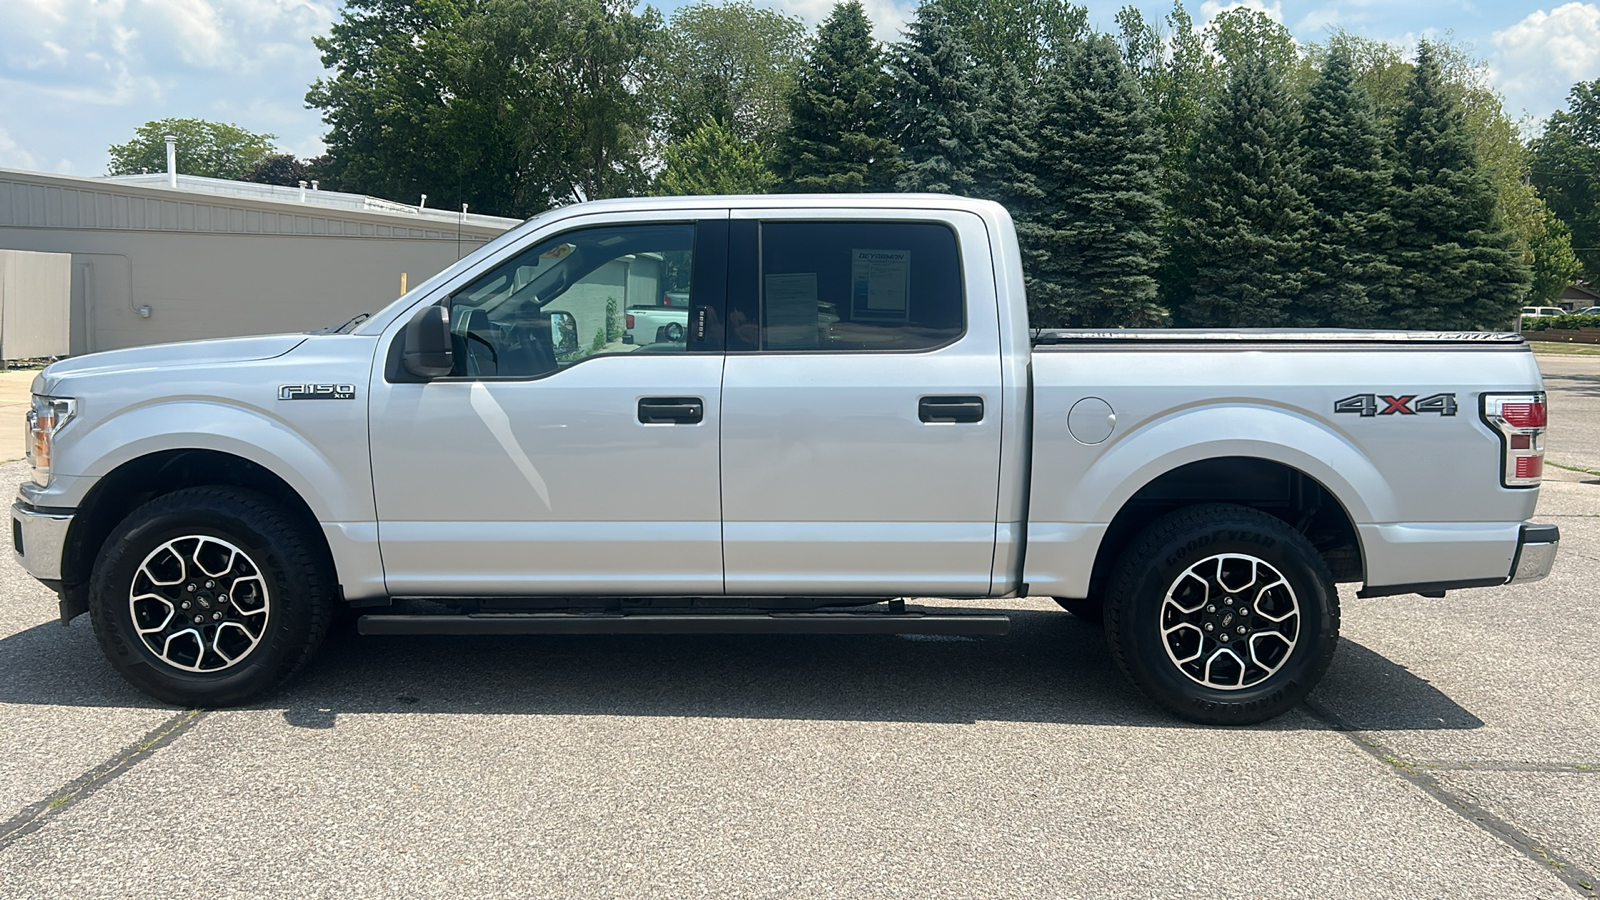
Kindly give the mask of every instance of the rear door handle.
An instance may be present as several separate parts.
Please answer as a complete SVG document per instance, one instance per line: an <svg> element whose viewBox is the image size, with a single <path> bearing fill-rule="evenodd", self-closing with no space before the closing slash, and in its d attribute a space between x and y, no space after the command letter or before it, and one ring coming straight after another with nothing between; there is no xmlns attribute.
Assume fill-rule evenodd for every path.
<svg viewBox="0 0 1600 900"><path fill-rule="evenodd" d="M638 405L638 422L646 424L695 424L703 421L704 413L704 404L700 398L688 397L658 397L640 399Z"/></svg>
<svg viewBox="0 0 1600 900"><path fill-rule="evenodd" d="M920 398L918 409L920 421L924 423L974 423L982 421L984 414L984 404L982 396L931 396Z"/></svg>

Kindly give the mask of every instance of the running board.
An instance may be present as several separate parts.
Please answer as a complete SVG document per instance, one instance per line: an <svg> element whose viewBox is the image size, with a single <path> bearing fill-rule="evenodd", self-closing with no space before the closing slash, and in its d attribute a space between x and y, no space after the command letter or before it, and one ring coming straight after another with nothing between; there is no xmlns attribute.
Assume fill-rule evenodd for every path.
<svg viewBox="0 0 1600 900"><path fill-rule="evenodd" d="M686 613L497 613L404 615L398 614L364 615L357 621L360 635L690 634L907 634L989 636L1006 635L1010 624L1009 616L982 611L942 608L932 611L912 607L902 612L785 612L718 614Z"/></svg>

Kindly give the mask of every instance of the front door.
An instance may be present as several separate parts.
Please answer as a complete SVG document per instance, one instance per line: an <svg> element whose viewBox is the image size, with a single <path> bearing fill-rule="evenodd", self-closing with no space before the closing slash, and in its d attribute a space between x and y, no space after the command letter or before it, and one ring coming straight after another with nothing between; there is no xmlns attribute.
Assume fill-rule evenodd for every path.
<svg viewBox="0 0 1600 900"><path fill-rule="evenodd" d="M870 211L735 211L730 252L727 347L722 416L722 479L726 581L729 594L797 593L866 597L903 595L982 596L989 592L995 545L1000 446L1001 372L994 280L986 258L962 261L958 246L987 246L983 223L971 214L928 212L923 222L873 221Z"/></svg>
<svg viewBox="0 0 1600 900"><path fill-rule="evenodd" d="M625 342L627 309L658 304L669 293L691 305L702 286L720 298L725 278L726 221L708 223L709 251L694 223L641 221L637 214L626 223L575 227L509 253L507 260L448 297L455 367L449 376L418 384L396 371L390 352L380 352L371 403L372 457L380 542L389 592L399 596L579 595L700 595L722 593L719 489L720 349L679 328ZM403 336L404 319L386 333L384 347Z"/></svg>

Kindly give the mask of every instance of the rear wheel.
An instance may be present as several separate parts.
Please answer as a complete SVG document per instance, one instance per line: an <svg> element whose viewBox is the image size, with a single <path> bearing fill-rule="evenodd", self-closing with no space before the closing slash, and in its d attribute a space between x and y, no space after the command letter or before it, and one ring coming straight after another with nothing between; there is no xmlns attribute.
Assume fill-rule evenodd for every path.
<svg viewBox="0 0 1600 900"><path fill-rule="evenodd" d="M223 706L248 702L277 688L310 659L328 630L334 585L326 554L282 508L263 495L233 488L203 487L182 490L157 498L134 510L109 536L96 562L91 583L90 612L99 643L112 665L139 689L169 704Z"/></svg>
<svg viewBox="0 0 1600 900"><path fill-rule="evenodd" d="M1252 724L1278 716L1302 700L1326 672L1337 642L1339 621L1338 600L1333 578L1317 551L1302 535L1278 519L1249 508L1221 504L1188 507L1157 520L1135 539L1117 564L1106 609L1107 636L1118 663L1145 695L1183 718L1207 724Z"/></svg>

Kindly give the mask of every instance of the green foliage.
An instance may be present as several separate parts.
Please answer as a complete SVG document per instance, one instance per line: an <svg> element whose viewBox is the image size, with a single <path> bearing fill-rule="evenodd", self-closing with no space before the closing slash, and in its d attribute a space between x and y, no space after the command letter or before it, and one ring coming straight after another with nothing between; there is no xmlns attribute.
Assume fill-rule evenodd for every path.
<svg viewBox="0 0 1600 900"><path fill-rule="evenodd" d="M1161 324L1167 316L1157 301L1156 267L1162 252L1158 235L1162 214L1157 177L1160 143L1134 75L1124 65L1114 39L1098 34L1060 61L1045 79L1045 104L1039 122L1036 182L1041 196L1019 228L1024 247L1031 322L1038 327L1083 326L1145 326Z"/></svg>
<svg viewBox="0 0 1600 900"><path fill-rule="evenodd" d="M659 16L649 8L637 16L625 0L573 0L559 4L533 0L349 0L327 37L314 39L325 65L336 73L311 85L306 103L323 111L331 162L324 169L344 188L413 203L424 192L440 207L469 203L475 212L520 216L574 200L629 195L647 183L642 162L650 130L645 57L659 29Z"/></svg>
<svg viewBox="0 0 1600 900"><path fill-rule="evenodd" d="M1086 8L1064 0L924 0L924 4L936 3L942 7L948 20L960 29L979 69L995 73L1004 65L1012 66L1027 85L1037 86L1050 66L1084 38L1088 31Z"/></svg>
<svg viewBox="0 0 1600 900"><path fill-rule="evenodd" d="M668 141L682 141L704 124L714 122L727 126L740 141L753 142L769 153L788 124L788 98L793 91L803 54L805 31L802 21L753 4L746 0L727 0L717 3L702 0L677 9L652 51L653 80L657 91L657 114Z"/></svg>
<svg viewBox="0 0 1600 900"><path fill-rule="evenodd" d="M664 167L657 177L652 193L666 196L728 194L758 194L770 191L775 181L766 156L756 142L737 139L728 125L711 121L701 126L685 138L669 146L664 153Z"/></svg>
<svg viewBox="0 0 1600 900"><path fill-rule="evenodd" d="M1176 267L1181 277L1174 289L1175 315L1184 323L1201 326L1284 326L1301 324L1307 318L1297 304L1306 282L1306 254L1312 217L1298 136L1301 121L1293 98L1267 54L1255 54L1234 67L1224 93L1209 107L1187 162L1187 182L1177 216Z"/></svg>
<svg viewBox="0 0 1600 900"><path fill-rule="evenodd" d="M309 180L308 166L292 154L276 154L263 158L242 175L241 180L248 182L289 187L297 187L302 180Z"/></svg>
<svg viewBox="0 0 1600 900"><path fill-rule="evenodd" d="M605 327L596 330L588 351L588 355L593 355L605 352L607 341L607 336Z"/></svg>
<svg viewBox="0 0 1600 900"><path fill-rule="evenodd" d="M134 136L126 143L109 147L108 175L138 174L142 171L157 173L166 171L166 135L177 136L176 161L178 174L235 180L240 180L252 167L274 154L273 134L249 132L235 125L190 118L169 118L147 122L136 129Z"/></svg>
<svg viewBox="0 0 1600 900"><path fill-rule="evenodd" d="M612 342L620 340L625 330L623 314L615 297L607 296L605 322L605 342Z"/></svg>
<svg viewBox="0 0 1600 900"><path fill-rule="evenodd" d="M1553 113L1532 148L1532 182L1554 213L1570 229L1572 243L1584 249L1579 252L1584 271L1592 277L1600 274L1600 80L1575 84L1569 94L1567 108Z"/></svg>
<svg viewBox="0 0 1600 900"><path fill-rule="evenodd" d="M897 181L897 189L971 195L975 185L974 172L985 125L983 92L965 40L941 6L931 2L922 4L906 32L906 40L896 46L889 67L894 86L893 105L895 132L903 168Z"/></svg>
<svg viewBox="0 0 1600 900"><path fill-rule="evenodd" d="M1342 327L1371 327L1383 322L1383 313L1400 279L1400 270L1390 258L1396 227L1389 211L1392 172L1387 157L1387 138L1376 111L1357 78L1348 49L1337 46L1330 51L1306 99L1302 143L1305 150L1306 193L1312 209L1312 223L1307 250L1307 282L1300 309L1310 325Z"/></svg>
<svg viewBox="0 0 1600 900"><path fill-rule="evenodd" d="M882 68L882 54L860 1L839 2L818 31L790 104L790 126L781 141L773 163L784 191L830 193L892 190L899 172L897 148L889 136L888 79Z"/></svg>
<svg viewBox="0 0 1600 900"><path fill-rule="evenodd" d="M1530 244L1529 253L1531 257L1532 282L1523 305L1548 305L1554 302L1568 286L1574 282L1582 271L1582 262L1574 251L1570 232L1565 224L1547 207L1543 207L1539 222L1540 229Z"/></svg>
<svg viewBox="0 0 1600 900"><path fill-rule="evenodd" d="M1523 319L1521 327L1522 332L1531 332L1551 330L1574 330L1588 328L1600 328L1600 315L1584 315L1571 314L1562 316L1532 317Z"/></svg>
<svg viewBox="0 0 1600 900"><path fill-rule="evenodd" d="M1396 261L1404 273L1389 319L1398 327L1458 329L1501 327L1516 313L1531 279L1514 232L1507 228L1492 181L1478 160L1477 148L1462 103L1447 87L1431 45L1423 43L1399 113L1395 134L1396 167L1393 212L1397 225Z"/></svg>
<svg viewBox="0 0 1600 900"><path fill-rule="evenodd" d="M974 167L974 195L1001 203L1019 222L1030 216L1041 198L1036 176L1039 150L1037 136L1038 105L1015 66L1003 61L998 69L989 75L986 116L987 126L982 132Z"/></svg>

